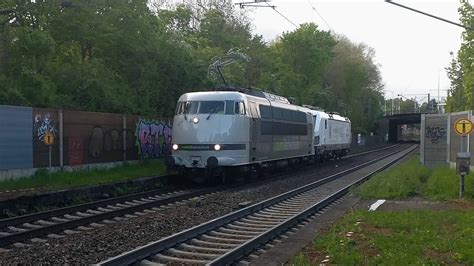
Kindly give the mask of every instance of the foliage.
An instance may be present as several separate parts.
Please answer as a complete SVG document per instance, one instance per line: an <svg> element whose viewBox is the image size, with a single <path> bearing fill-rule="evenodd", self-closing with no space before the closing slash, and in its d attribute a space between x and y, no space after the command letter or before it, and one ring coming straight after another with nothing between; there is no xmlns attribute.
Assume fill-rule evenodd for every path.
<svg viewBox="0 0 474 266"><path fill-rule="evenodd" d="M451 85L447 102L447 109L450 111L461 111L474 109L474 30L465 29L462 35L463 41L459 50L456 55L452 54L453 57L449 67L447 67L448 78L451 80ZM460 20L463 25L472 29L474 28L474 7L470 4L468 0L460 0L461 5L458 11L460 15Z"/></svg>
<svg viewBox="0 0 474 266"><path fill-rule="evenodd" d="M472 265L474 261L474 236L471 225L474 221L474 212L472 207L462 211L405 211L401 212L379 211L372 212L364 211L355 211L351 213L331 228L327 233L315 240L314 244L298 255L293 260L294 265L318 265L326 255L330 258L329 264L352 265L425 265L452 264L465 264ZM353 233L348 235L348 231Z"/></svg>
<svg viewBox="0 0 474 266"><path fill-rule="evenodd" d="M8 0L0 2L0 104L18 105L126 113L130 114L172 116L176 99L184 92L210 89L216 81L207 78L208 67L213 57L225 55L230 48L237 48L251 57L251 61L232 64L222 69L228 83L244 86L255 86L295 99L297 104L311 104L349 116L353 122L353 129L359 133L367 133L375 129L375 122L381 115L383 98L380 91L383 86L378 67L373 60L375 55L373 49L363 44L352 43L349 39L320 30L315 23L303 24L293 31L286 32L270 43L265 42L262 37L251 33L252 25L244 12L236 9L232 1L186 0L177 5L164 1L139 0L135 1L21 1Z"/></svg>

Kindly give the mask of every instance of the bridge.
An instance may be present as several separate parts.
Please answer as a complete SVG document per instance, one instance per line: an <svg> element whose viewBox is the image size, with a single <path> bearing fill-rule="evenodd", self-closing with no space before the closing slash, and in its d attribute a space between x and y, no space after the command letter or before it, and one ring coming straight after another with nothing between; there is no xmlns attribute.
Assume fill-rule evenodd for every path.
<svg viewBox="0 0 474 266"><path fill-rule="evenodd" d="M421 124L421 115L427 113L406 113L402 114L397 114L383 117L388 120L388 141L394 143L398 142L402 139L400 139L402 132L401 125L412 125Z"/></svg>

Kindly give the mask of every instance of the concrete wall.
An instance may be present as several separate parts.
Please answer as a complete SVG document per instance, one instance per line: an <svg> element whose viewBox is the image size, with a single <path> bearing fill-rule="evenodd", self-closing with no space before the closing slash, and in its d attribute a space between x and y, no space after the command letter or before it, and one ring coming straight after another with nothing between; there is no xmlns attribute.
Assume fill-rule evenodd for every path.
<svg viewBox="0 0 474 266"><path fill-rule="evenodd" d="M425 165L429 167L433 167L441 165L450 165L451 167L455 167L457 153L462 151L461 150L462 137L454 132L454 125L458 119L465 118L472 120L472 111L466 111L462 112L441 114L430 114L422 115L421 134L420 161ZM471 152L471 166L474 166L474 144L470 140L471 136L469 134L463 141L464 149Z"/></svg>
<svg viewBox="0 0 474 266"><path fill-rule="evenodd" d="M429 167L432 167L440 165L446 165L448 157L448 137L447 132L449 127L448 124L448 116L444 114L440 114L428 115L423 114L422 117L421 130L420 151L420 159L423 164Z"/></svg>

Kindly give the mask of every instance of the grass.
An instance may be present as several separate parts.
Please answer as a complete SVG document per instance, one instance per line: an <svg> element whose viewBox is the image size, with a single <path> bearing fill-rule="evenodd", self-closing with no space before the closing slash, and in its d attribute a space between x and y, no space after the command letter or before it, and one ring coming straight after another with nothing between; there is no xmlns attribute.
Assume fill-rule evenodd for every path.
<svg viewBox="0 0 474 266"><path fill-rule="evenodd" d="M354 190L362 199L400 199L414 196L418 196L433 200L448 200L458 198L460 177L454 172L456 171L446 166L437 168L430 170L421 164L420 165L418 156L414 156L407 161L395 167L376 175ZM465 177L465 198L474 199L474 173Z"/></svg>
<svg viewBox="0 0 474 266"><path fill-rule="evenodd" d="M333 227L326 234L319 238L302 252L293 258L292 264L299 265L318 265L329 256L329 264L352 265L422 265L445 264L474 264L474 219L474 211L472 207L462 211L442 211L392 212L378 211L374 212L360 211L354 211Z"/></svg>
<svg viewBox="0 0 474 266"><path fill-rule="evenodd" d="M292 259L292 264L299 265L339 264L344 265L422 265L457 264L474 265L474 203L469 200L474 198L474 174L465 177L465 199L460 201L458 197L459 189L459 177L454 170L447 167L441 167L430 170L419 163L418 157L414 156L404 163L378 174L355 190L363 199L397 199L417 196L433 200L449 200L454 209L450 210L394 211L373 211L359 210L353 211L340 221L334 225L311 245Z"/></svg>
<svg viewBox="0 0 474 266"><path fill-rule="evenodd" d="M141 177L162 175L166 172L166 168L162 160L155 160L151 161L146 161L135 164L124 164L123 166L107 169L81 170L73 171L72 172L64 171L53 173L52 174L50 183L49 175L46 169L39 169L34 176L12 180L0 181L0 190L24 189L33 188L41 188L50 186L54 190L109 183L131 180Z"/></svg>

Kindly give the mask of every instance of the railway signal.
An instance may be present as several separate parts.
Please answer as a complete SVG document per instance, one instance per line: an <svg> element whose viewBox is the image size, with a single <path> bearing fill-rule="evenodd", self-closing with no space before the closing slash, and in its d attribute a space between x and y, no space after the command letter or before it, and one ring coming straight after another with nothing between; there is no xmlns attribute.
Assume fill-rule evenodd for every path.
<svg viewBox="0 0 474 266"><path fill-rule="evenodd" d="M51 174L52 156L52 145L54 144L55 140L54 134L51 132L47 132L46 134L45 132L43 139L43 143L48 146L49 164L49 180L50 186L52 185L51 182Z"/></svg>
<svg viewBox="0 0 474 266"><path fill-rule="evenodd" d="M456 162L456 171L460 176L459 198L462 198L464 193L464 177L469 174L470 166L470 159L471 155L467 146L466 143L467 136L472 133L473 129L473 124L471 120L466 118L461 118L456 121L454 125L454 130L457 134L461 136L461 152L457 153Z"/></svg>

